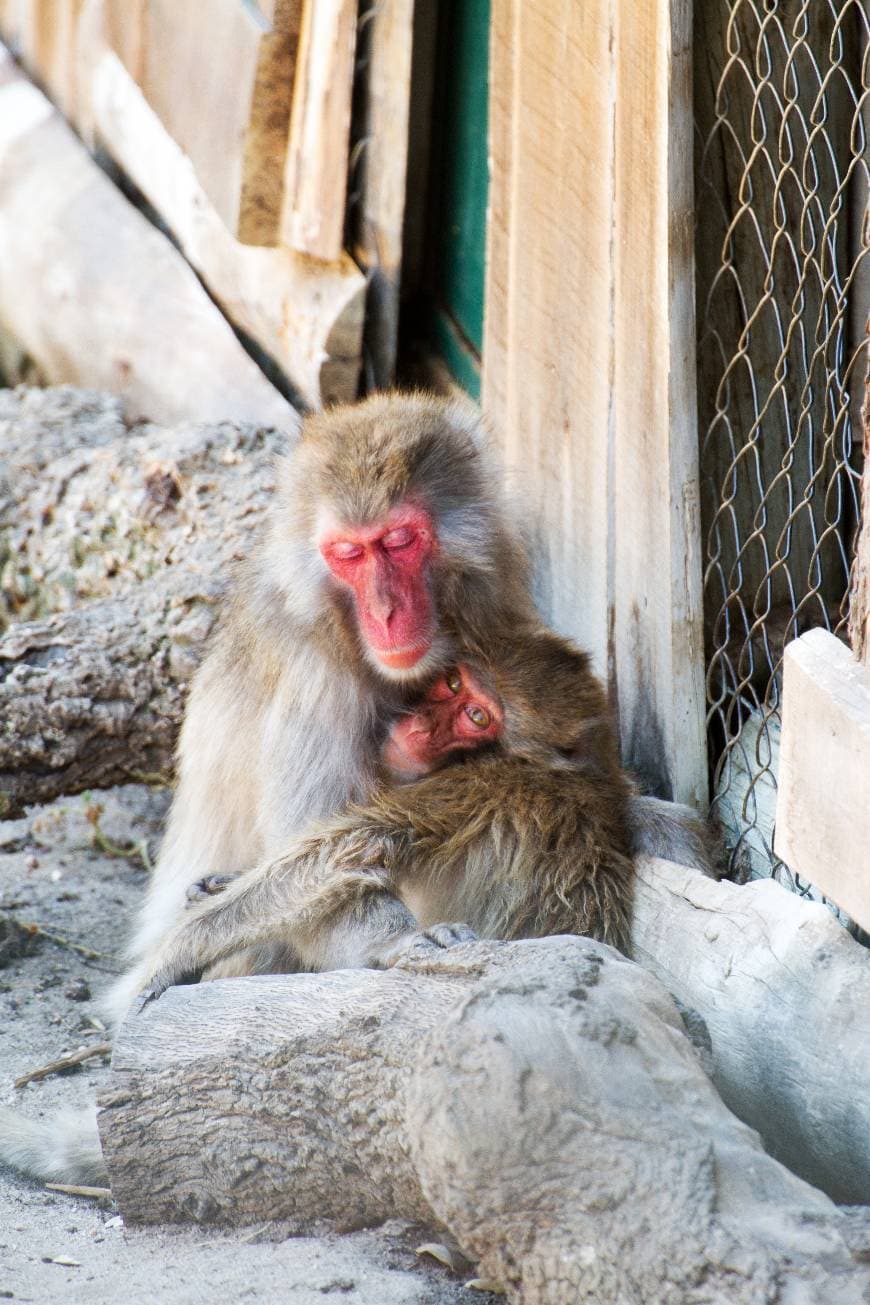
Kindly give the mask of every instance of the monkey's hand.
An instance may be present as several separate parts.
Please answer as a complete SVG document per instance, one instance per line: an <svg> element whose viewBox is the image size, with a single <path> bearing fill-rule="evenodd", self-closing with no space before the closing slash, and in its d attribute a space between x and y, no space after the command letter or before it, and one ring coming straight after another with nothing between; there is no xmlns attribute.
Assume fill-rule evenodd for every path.
<svg viewBox="0 0 870 1305"><path fill-rule="evenodd" d="M241 872L207 876L192 883L186 890L186 902L188 906L197 906L223 891L238 878Z"/></svg>
<svg viewBox="0 0 870 1305"><path fill-rule="evenodd" d="M463 943L477 941L478 936L466 923L440 923L426 929L409 934L404 934L390 945L385 946L378 959L380 967L385 968L406 965L413 966L435 953Z"/></svg>

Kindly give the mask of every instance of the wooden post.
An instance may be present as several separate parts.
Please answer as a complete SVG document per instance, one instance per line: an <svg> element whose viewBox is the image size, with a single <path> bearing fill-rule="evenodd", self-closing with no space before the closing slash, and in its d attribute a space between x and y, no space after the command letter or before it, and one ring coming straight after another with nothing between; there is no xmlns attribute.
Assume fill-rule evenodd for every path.
<svg viewBox="0 0 870 1305"><path fill-rule="evenodd" d="M865 398L862 412L864 465L862 484L862 520L853 567L850 601L849 636L854 654L864 665L870 667L870 362L868 362L865 384Z"/></svg>
<svg viewBox="0 0 870 1305"><path fill-rule="evenodd" d="M348 167L348 155L357 13L356 0L304 0L284 183L284 202L280 236L289 247L323 260L335 260L341 255Z"/></svg>
<svg viewBox="0 0 870 1305"><path fill-rule="evenodd" d="M361 155L353 186L361 192L352 248L356 260L368 275L364 348L368 385L383 389L393 383L396 361L408 150L414 10L413 0L373 0L360 33L368 57L364 109L361 116Z"/></svg>
<svg viewBox="0 0 870 1305"><path fill-rule="evenodd" d="M688 0L592 0L582 6L567 0L496 0L493 10L490 80L490 148L492 160L482 398L520 498L530 505L542 604L549 620L591 650L616 699L624 758L659 794L703 807L707 801L697 437L694 377L693 207L691 115L691 10Z"/></svg>

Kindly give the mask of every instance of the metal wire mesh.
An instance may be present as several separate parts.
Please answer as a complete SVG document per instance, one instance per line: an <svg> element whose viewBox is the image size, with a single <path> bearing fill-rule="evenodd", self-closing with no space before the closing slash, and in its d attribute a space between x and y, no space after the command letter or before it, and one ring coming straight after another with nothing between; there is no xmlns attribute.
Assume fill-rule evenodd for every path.
<svg viewBox="0 0 870 1305"><path fill-rule="evenodd" d="M705 562L705 618L708 712L713 801L729 849L731 873L737 878L772 874L797 891L810 892L773 853L783 645L819 624L844 635L850 564L859 508L860 406L865 377L870 235L867 216L868 186L867 123L870 20L863 0L707 0L695 8L695 61L699 420Z"/></svg>

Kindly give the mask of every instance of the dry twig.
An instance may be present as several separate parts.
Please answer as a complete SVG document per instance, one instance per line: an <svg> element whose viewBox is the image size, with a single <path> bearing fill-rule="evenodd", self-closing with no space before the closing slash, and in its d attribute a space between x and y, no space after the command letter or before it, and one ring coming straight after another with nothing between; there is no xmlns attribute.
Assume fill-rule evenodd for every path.
<svg viewBox="0 0 870 1305"><path fill-rule="evenodd" d="M13 1086L17 1089L33 1081L37 1081L76 1066L91 1058L101 1055L108 1055L111 1051L111 1043L101 1043L91 1047L81 1047L76 1051L64 1056L26 1073L15 1080Z"/></svg>

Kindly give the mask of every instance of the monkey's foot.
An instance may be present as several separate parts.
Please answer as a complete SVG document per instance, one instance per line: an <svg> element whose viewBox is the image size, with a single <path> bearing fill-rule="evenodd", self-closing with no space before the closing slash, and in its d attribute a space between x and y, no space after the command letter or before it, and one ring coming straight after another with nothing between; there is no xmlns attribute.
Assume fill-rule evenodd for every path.
<svg viewBox="0 0 870 1305"><path fill-rule="evenodd" d="M158 970L149 981L147 986L139 995L139 1006L138 1013L143 1013L145 1009L171 987L192 985L201 981L202 969L181 970L171 966L165 966Z"/></svg>
<svg viewBox="0 0 870 1305"><path fill-rule="evenodd" d="M383 962L384 968L391 968L398 964L412 964L423 959L431 954L463 943L477 941L478 936L466 923L439 923L428 928L403 937L397 941L395 948L384 955Z"/></svg>
<svg viewBox="0 0 870 1305"><path fill-rule="evenodd" d="M186 901L188 906L194 906L199 905L224 891L226 887L239 877L239 872L207 876L192 883L186 890Z"/></svg>

